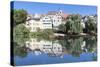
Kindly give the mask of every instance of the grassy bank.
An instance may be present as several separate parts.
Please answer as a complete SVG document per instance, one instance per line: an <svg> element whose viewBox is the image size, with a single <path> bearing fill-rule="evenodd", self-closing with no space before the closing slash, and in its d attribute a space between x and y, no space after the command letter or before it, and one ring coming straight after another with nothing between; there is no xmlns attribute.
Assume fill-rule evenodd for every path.
<svg viewBox="0 0 100 67"><path fill-rule="evenodd" d="M54 32L50 29L46 29L44 30L43 30L35 32L30 32L29 36L31 37L29 38L33 38L44 39L52 39L54 36Z"/></svg>

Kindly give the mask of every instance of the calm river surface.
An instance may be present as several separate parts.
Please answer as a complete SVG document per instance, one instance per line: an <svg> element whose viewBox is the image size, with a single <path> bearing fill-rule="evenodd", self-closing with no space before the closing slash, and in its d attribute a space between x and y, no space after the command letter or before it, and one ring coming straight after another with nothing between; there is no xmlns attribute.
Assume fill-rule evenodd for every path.
<svg viewBox="0 0 100 67"><path fill-rule="evenodd" d="M73 38L70 37L68 38L57 40L58 39L52 40L39 40L34 38L30 38L28 42L27 40L25 43L25 46L21 46L15 45L14 48L14 65L18 66L21 65L30 65L45 64L63 63L81 62L92 61L96 61L97 59L97 41L96 37L79 37L75 38L77 37Z"/></svg>

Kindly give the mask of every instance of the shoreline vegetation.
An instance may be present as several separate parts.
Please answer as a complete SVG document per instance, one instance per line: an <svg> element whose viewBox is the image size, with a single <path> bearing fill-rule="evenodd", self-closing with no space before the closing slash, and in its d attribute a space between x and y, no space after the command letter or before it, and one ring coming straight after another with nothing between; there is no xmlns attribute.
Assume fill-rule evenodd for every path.
<svg viewBox="0 0 100 67"><path fill-rule="evenodd" d="M26 28L24 24L25 24L26 20L28 14L27 11L26 11L22 9L18 9L20 10L13 9L15 10L11 10L12 15L11 13L11 15L13 20L13 38L14 38L13 42L20 44L22 44L30 38L30 37L42 39L46 39L59 38L57 39L68 37L76 37L91 36L97 36L97 21L94 21L97 19L94 19L88 16L87 19L84 24L85 26L84 28L81 23L83 23L82 20L82 16L78 14L72 14L67 18L66 19L66 23L64 24L62 24L58 26L58 30L52 29L54 28L50 29L43 29L45 30L38 29L37 32L30 32L29 29ZM55 36L55 33L59 34ZM62 35L59 35L60 34Z"/></svg>
<svg viewBox="0 0 100 67"><path fill-rule="evenodd" d="M37 32L30 32L29 35L30 38L34 38L45 39L62 39L68 37L81 37L94 36L96 37L98 35L96 33L92 33L88 34L90 33L85 33L73 34L59 33L55 32L51 29L47 29L40 31L40 30Z"/></svg>

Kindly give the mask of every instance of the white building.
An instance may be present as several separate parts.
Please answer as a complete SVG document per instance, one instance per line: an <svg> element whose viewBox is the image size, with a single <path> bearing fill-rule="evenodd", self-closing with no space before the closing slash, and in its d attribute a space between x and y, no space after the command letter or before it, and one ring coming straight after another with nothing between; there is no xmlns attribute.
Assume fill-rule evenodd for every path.
<svg viewBox="0 0 100 67"><path fill-rule="evenodd" d="M47 16L51 18L53 26L53 29L58 29L58 27L60 24L64 24L65 22L65 20L68 16L68 14L64 14L61 9L60 11L56 12L57 11L52 11L47 14Z"/></svg>
<svg viewBox="0 0 100 67"><path fill-rule="evenodd" d="M43 29L41 28L43 27L41 22L40 21L40 15L36 14L34 15L28 16L25 26L31 31L29 32L35 32L39 29Z"/></svg>
<svg viewBox="0 0 100 67"><path fill-rule="evenodd" d="M41 17L41 15L36 14L32 16L28 16L25 26L28 28L29 28L30 32L35 32L39 29L52 29L52 19L51 21L50 17L46 16Z"/></svg>
<svg viewBox="0 0 100 67"><path fill-rule="evenodd" d="M59 26L62 22L62 16L61 16L57 14L52 17L53 27L55 27Z"/></svg>
<svg viewBox="0 0 100 67"><path fill-rule="evenodd" d="M57 29L60 24L65 23L64 19L69 15L64 14L61 9L59 12L50 12L42 16L43 15L38 14L32 15L28 15L27 20L25 26L30 29L31 32L35 32L39 29L50 29L54 28Z"/></svg>
<svg viewBox="0 0 100 67"><path fill-rule="evenodd" d="M40 19L40 23L42 23L42 29L52 29L52 21L50 17L46 16L45 16Z"/></svg>

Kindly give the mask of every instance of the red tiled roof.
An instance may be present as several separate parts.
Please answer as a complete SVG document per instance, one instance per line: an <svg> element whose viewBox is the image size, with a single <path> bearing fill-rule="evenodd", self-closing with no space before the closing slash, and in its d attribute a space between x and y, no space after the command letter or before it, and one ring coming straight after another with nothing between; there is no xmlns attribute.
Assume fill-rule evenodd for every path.
<svg viewBox="0 0 100 67"><path fill-rule="evenodd" d="M61 14L61 16L65 19L70 15L68 14Z"/></svg>

